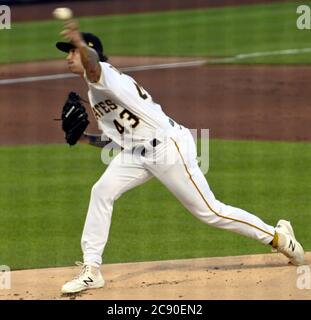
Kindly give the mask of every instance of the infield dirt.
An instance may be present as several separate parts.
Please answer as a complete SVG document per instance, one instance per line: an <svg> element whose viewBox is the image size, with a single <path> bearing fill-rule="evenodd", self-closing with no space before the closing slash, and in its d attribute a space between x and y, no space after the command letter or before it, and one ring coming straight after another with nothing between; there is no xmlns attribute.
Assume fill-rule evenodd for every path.
<svg viewBox="0 0 311 320"><path fill-rule="evenodd" d="M168 115L178 122L192 129L210 129L210 138L294 141L311 141L310 125L311 117L310 109L311 91L306 89L311 86L311 66L263 66L215 65L208 66L128 72L137 81L145 87ZM0 139L0 145L27 144L64 143L63 134L58 122L52 120L59 117L63 103L70 91L76 91L86 98L87 90L85 83L77 77L56 80L0 85L2 125ZM0 66L0 79L7 79L65 73L68 71L65 61L50 61ZM111 63L117 67L136 66L140 65L177 62L187 60L182 58L111 57ZM90 128L96 131L96 126L92 117L90 117L93 122Z"/></svg>

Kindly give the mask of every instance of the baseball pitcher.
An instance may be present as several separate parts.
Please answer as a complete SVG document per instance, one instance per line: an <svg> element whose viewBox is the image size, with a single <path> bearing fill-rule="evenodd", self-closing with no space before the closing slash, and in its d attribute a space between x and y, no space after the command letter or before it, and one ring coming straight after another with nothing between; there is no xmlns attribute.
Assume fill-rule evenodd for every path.
<svg viewBox="0 0 311 320"><path fill-rule="evenodd" d="M92 288L104 287L104 280L100 270L103 252L108 239L114 203L122 194L154 177L161 181L192 214L206 224L238 233L270 246L287 256L293 265L304 265L304 251L300 243L296 240L290 222L281 219L275 227L269 225L253 214L225 204L216 199L196 161L196 145L189 130L168 117L145 89L131 77L121 72L109 64L101 42L98 37L90 33L81 33L75 20L70 19L64 22L64 29L61 34L69 42L56 42L56 48L67 53L68 67L70 71L81 76L88 86L88 98L99 127L108 138L122 147L122 151L114 158L104 173L92 188L88 210L81 241L83 256L82 270L78 276L63 285L62 293L73 293ZM80 97L76 93L71 93L63 109L62 118L62 127L66 134L66 140L71 146L79 140L88 124L87 114Z"/></svg>

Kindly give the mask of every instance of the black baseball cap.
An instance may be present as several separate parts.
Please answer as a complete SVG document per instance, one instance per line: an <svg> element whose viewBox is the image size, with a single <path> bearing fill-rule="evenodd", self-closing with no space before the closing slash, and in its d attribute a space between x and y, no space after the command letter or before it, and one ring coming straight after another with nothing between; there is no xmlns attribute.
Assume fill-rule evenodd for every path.
<svg viewBox="0 0 311 320"><path fill-rule="evenodd" d="M99 60L104 62L108 60L108 57L104 54L103 50L103 46L100 39L98 37L91 33L81 32L82 37L83 39L89 47L93 48L98 54L99 58ZM72 44L73 43L68 42L56 42L56 47L60 50L67 53L72 49L76 47Z"/></svg>

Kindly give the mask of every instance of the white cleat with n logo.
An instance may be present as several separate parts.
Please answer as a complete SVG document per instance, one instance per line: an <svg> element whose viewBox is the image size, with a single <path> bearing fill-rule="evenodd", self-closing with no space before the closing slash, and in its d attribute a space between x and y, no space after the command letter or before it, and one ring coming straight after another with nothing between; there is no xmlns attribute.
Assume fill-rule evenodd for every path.
<svg viewBox="0 0 311 320"><path fill-rule="evenodd" d="M296 239L291 225L289 221L283 220L279 220L275 229L276 233L278 234L278 238L277 251L282 253L289 258L292 264L297 266L305 264L304 257L304 251L302 246Z"/></svg>
<svg viewBox="0 0 311 320"><path fill-rule="evenodd" d="M82 270L79 275L72 280L64 284L61 290L62 293L75 293L88 289L100 288L104 286L104 280L99 269L93 266L79 262L75 263L82 266Z"/></svg>

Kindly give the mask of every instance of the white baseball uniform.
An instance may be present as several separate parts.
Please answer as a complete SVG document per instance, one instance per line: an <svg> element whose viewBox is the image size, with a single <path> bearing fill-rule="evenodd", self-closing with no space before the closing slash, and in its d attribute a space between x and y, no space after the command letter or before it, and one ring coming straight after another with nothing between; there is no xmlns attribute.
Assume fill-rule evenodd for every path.
<svg viewBox="0 0 311 320"><path fill-rule="evenodd" d="M114 201L125 192L145 182L153 176L162 182L191 213L205 223L220 228L233 231L267 244L273 240L275 229L257 217L243 210L224 204L216 199L197 163L196 145L190 131L166 116L160 105L154 102L149 93L137 84L133 78L120 72L108 63L100 62L101 70L101 75L98 82L92 83L85 77L89 90L88 94L93 112L103 133L124 148L112 161L101 177L92 188L90 201L81 242L85 263L97 266L102 263L102 255L108 238L112 215Z"/></svg>

